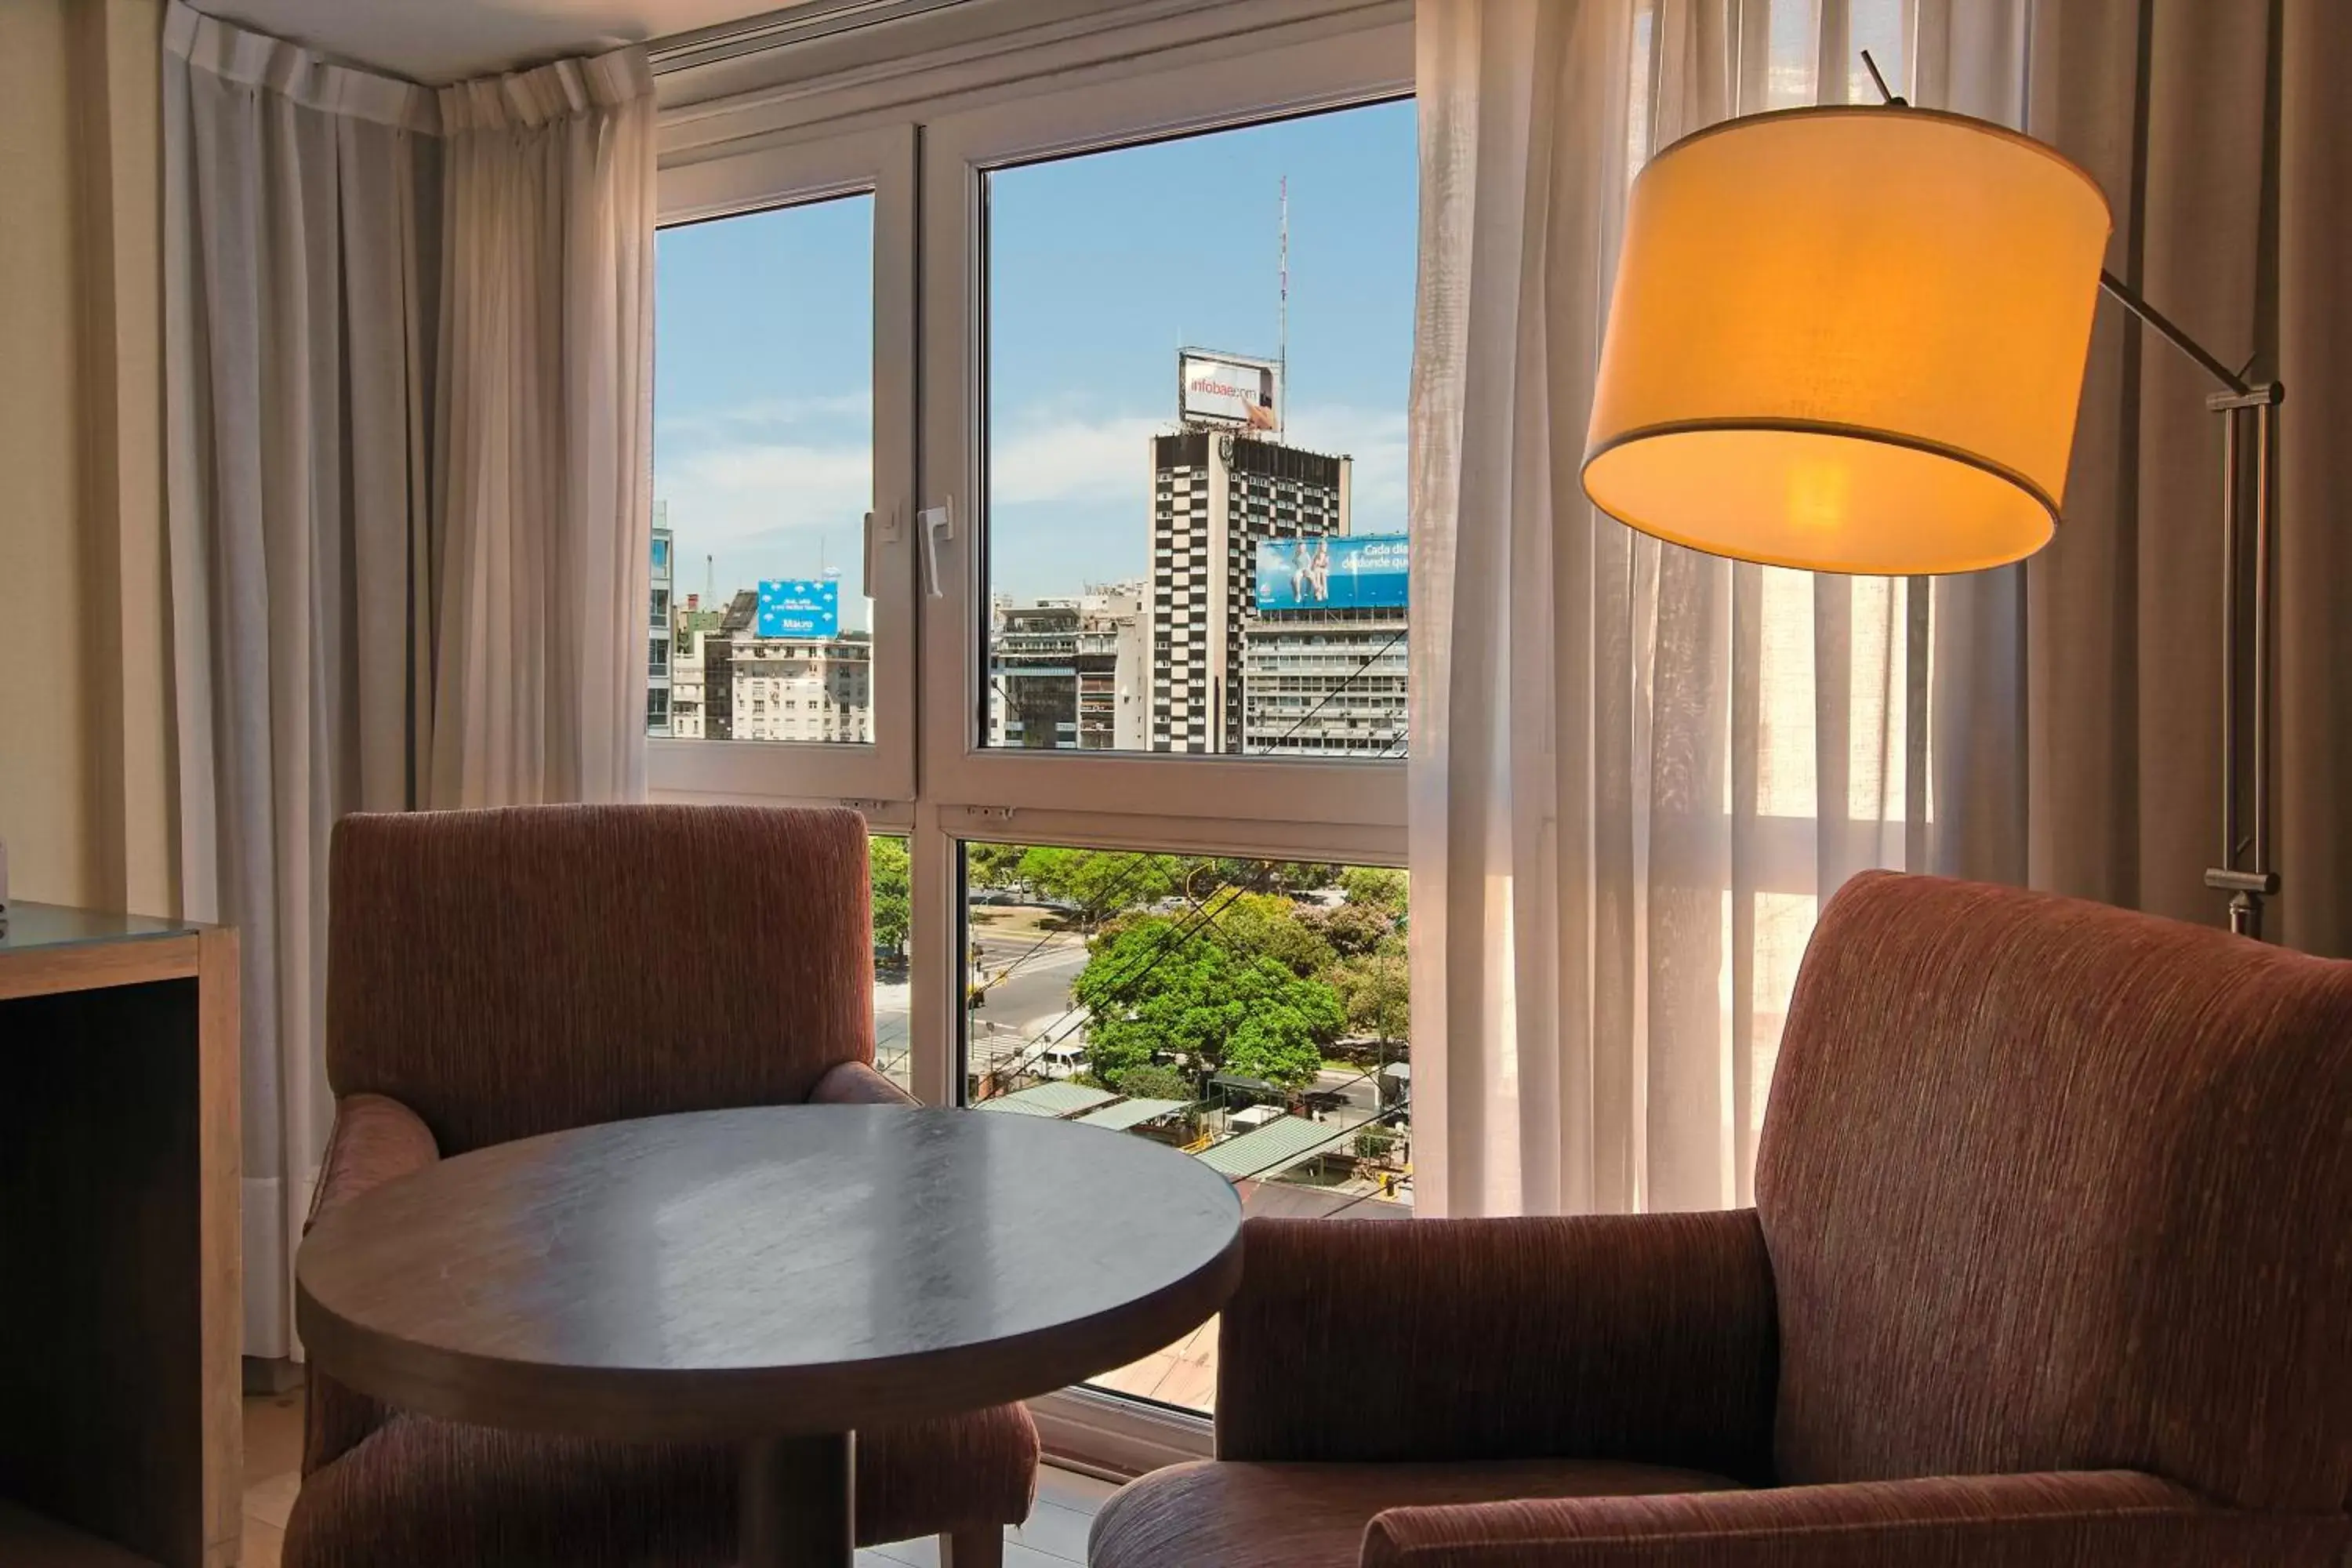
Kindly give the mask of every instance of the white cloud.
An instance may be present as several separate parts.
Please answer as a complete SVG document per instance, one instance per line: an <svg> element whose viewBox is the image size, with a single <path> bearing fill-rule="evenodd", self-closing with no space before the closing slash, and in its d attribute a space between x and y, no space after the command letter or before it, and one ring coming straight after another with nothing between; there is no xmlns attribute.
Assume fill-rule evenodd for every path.
<svg viewBox="0 0 2352 1568"><path fill-rule="evenodd" d="M1302 406L1290 411L1285 439L1305 449L1349 455L1353 459L1351 481L1354 530L1359 532L1402 531L1405 525L1407 426L1404 412L1333 405Z"/></svg>
<svg viewBox="0 0 2352 1568"><path fill-rule="evenodd" d="M871 452L863 442L855 444L743 443L712 446L663 465L656 485L684 548L699 553L780 534L829 535L837 548L853 535L871 500Z"/></svg>
<svg viewBox="0 0 2352 1568"><path fill-rule="evenodd" d="M1009 422L1011 426L992 445L989 467L992 494L996 500L1015 503L1055 500L1133 499L1139 506L1145 504L1150 489L1150 438L1171 426L1148 416L1121 414L1090 419L1050 415L1033 409Z"/></svg>
<svg viewBox="0 0 2352 1568"><path fill-rule="evenodd" d="M846 425L861 430L871 427L871 389L861 388L840 394L756 399L724 407L698 409L672 415L656 414L656 430L665 438L741 437L745 432L759 430L779 431L807 424Z"/></svg>
<svg viewBox="0 0 2352 1568"><path fill-rule="evenodd" d="M656 494L667 503L682 558L716 554L730 578L814 571L821 550L830 563L845 566L856 558L861 517L872 503L870 438L863 398L777 400L698 415L666 429ZM1172 427L1153 416L1128 411L1094 415L1061 403L1033 405L1000 422L991 468L993 500L1002 506L1047 506L1021 528L1022 557L1069 528L1090 539L1145 530L1150 491L1149 438ZM1286 438L1307 449L1351 455L1356 531L1386 531L1404 526L1406 423L1402 411L1324 404L1293 409Z"/></svg>

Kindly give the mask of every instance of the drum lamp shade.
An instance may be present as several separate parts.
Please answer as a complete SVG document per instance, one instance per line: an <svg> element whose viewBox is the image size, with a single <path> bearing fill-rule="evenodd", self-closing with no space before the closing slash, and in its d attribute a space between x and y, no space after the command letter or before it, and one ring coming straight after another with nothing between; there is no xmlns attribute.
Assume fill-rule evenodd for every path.
<svg viewBox="0 0 2352 1568"><path fill-rule="evenodd" d="M1829 572L1899 575L1980 570L2021 559L2049 542L2057 525L2110 223L2106 199L2088 174L2041 143L1982 121L1900 106L1790 110L1734 120L1681 141L1651 160L1633 186L1591 422L1582 482L1598 508L1640 531L1720 556Z"/></svg>

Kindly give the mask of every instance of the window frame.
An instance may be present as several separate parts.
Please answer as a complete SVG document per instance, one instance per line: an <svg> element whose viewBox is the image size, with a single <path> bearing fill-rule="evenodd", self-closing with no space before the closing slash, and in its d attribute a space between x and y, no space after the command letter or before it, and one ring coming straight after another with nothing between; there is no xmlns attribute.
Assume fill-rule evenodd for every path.
<svg viewBox="0 0 2352 1568"><path fill-rule="evenodd" d="M1084 80L940 117L924 128L922 493L927 506L950 505L956 538L940 548L940 592L924 600L923 748L925 791L948 805L1095 814L1115 802L1118 815L1183 820L1206 798L1229 803L1234 817L1279 821L1297 815L1297 802L1313 801L1317 822L1364 828L1367 849L1405 820L1403 761L1296 760L1138 752L1023 752L984 746L987 610L975 566L985 549L984 483L987 439L985 175L996 168L1398 100L1412 93L1412 30L1393 24L1223 58L1175 63L1153 73Z"/></svg>
<svg viewBox="0 0 2352 1568"><path fill-rule="evenodd" d="M860 195L873 199L872 527L867 553L871 589L873 653L868 689L873 717L871 743L648 739L648 793L669 800L761 800L910 807L916 792L918 618L912 536L916 468L916 127L903 124L665 160L657 179L656 226L668 227Z"/></svg>
<svg viewBox="0 0 2352 1568"><path fill-rule="evenodd" d="M1217 5L1127 24L1137 47L1062 63L1058 43L1034 54L1039 75L982 87L941 58L934 95L872 102L887 89L851 72L838 88L780 85L728 104L684 104L666 120L657 205L664 226L869 190L876 195L876 515L899 509L898 538L877 550L875 697L894 721L871 749L769 742L649 741L651 793L663 800L848 805L863 812L870 833L904 836L910 857L909 1068L914 1095L929 1105L961 1102L964 1062L964 846L1000 841L1402 867L1407 795L1404 762L1249 759L1123 752L1022 754L983 746L986 615L970 573L985 428L982 173L1003 163L1096 151L1411 96L1415 46L1410 7L1372 0L1330 9L1290 0L1251 0L1252 9ZM1077 1385L1028 1402L1056 1459L1129 1474L1213 1452L1213 1423L1199 1414ZM924 594L918 509L950 504L957 537L942 545L938 596ZM899 638L883 642L887 594L906 611Z"/></svg>

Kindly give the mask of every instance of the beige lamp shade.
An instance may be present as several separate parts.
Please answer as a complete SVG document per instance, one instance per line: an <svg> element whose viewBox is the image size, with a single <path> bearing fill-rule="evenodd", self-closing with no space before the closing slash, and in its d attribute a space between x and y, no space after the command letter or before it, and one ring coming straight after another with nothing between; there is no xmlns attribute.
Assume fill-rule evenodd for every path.
<svg viewBox="0 0 2352 1568"><path fill-rule="evenodd" d="M1598 508L1640 531L1721 556L1829 572L1906 574L1978 570L2026 557L2053 537L2066 474L2110 217L2096 182L2043 145L1986 122L1901 106L1790 110L1736 120L1674 143L1640 174L1632 194L1591 417L1582 482Z"/></svg>

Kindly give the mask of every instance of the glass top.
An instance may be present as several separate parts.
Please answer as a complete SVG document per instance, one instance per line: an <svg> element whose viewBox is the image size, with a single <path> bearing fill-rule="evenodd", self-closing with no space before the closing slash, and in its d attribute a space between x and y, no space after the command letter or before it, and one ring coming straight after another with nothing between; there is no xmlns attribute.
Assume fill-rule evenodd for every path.
<svg viewBox="0 0 2352 1568"><path fill-rule="evenodd" d="M5 929L0 929L0 953L152 939L195 933L199 928L194 922L14 900L5 906Z"/></svg>

